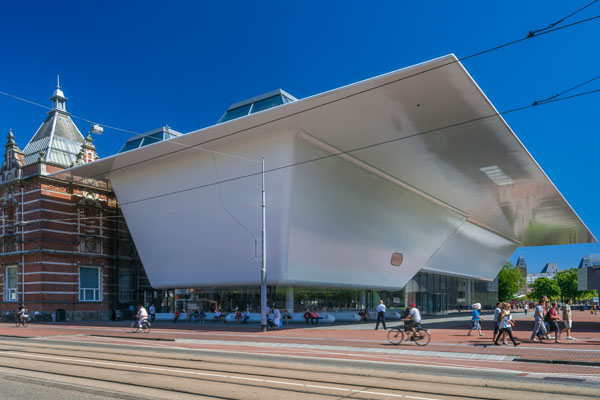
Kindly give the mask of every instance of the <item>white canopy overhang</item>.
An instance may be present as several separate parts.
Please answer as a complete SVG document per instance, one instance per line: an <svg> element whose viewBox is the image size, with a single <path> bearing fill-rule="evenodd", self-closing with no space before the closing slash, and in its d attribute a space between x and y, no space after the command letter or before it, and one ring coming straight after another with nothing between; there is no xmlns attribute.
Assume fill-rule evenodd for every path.
<svg viewBox="0 0 600 400"><path fill-rule="evenodd" d="M158 180L169 180L169 176L158 172L159 165L171 164L171 173L193 154L211 154L202 150L213 150L245 158L260 159L261 152L270 145L254 146L260 137L285 132L310 147L312 151L295 151L292 157L268 156L267 161L267 176L313 167L327 159L340 159L373 177L391 184L445 210L463 221L424 258L420 259L420 268L491 279L499 269L482 273L457 266L466 261L455 252L468 249L462 244L473 239L484 244L500 238L508 244L500 253L505 260L517 246L532 246L596 242L595 238L455 57L450 55L224 123L197 130L176 138L72 168L56 174L60 178L81 182L91 179L126 180L136 186L145 167ZM177 179L177 185L143 182L142 189L123 191L115 190L145 265L151 261L144 258L144 250L139 248L136 231L128 217L127 207L171 196L180 196L221 181L236 182L254 178L257 166L224 169L219 175L195 179ZM377 207L378 198L364 202L364 207ZM450 268L443 266L449 262L456 265ZM474 251L473 256L487 257ZM235 160L216 153L220 158Z"/></svg>

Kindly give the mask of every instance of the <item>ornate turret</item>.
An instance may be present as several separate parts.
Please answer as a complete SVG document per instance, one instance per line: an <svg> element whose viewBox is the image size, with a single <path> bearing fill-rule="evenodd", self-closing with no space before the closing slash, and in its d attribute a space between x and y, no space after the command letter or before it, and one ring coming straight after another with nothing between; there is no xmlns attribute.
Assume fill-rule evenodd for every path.
<svg viewBox="0 0 600 400"><path fill-rule="evenodd" d="M14 179L20 179L22 175L22 169L24 165L24 152L18 147L11 129L9 133L7 137L8 140L5 146L6 150L5 151L4 158L0 172L2 181L5 182Z"/></svg>
<svg viewBox="0 0 600 400"><path fill-rule="evenodd" d="M48 112L48 116L23 151L25 164L30 165L40 162L40 150L44 155L44 160L45 164L66 168L70 167L75 161L82 145L85 143L85 139L72 120L66 109L65 103L68 100L61 89L58 81L57 86L51 98L53 105L53 109Z"/></svg>
<svg viewBox="0 0 600 400"><path fill-rule="evenodd" d="M96 148L93 144L93 139L88 131L88 134L83 143L75 161L73 165L80 165L91 162L95 161L99 158L97 153Z"/></svg>
<svg viewBox="0 0 600 400"><path fill-rule="evenodd" d="M60 88L59 77L57 74L57 85L56 89L53 94L53 95L50 99L53 103L54 110L49 113L55 112L53 111L55 110L67 113L66 112L66 106L65 104L68 99L64 96L64 94Z"/></svg>

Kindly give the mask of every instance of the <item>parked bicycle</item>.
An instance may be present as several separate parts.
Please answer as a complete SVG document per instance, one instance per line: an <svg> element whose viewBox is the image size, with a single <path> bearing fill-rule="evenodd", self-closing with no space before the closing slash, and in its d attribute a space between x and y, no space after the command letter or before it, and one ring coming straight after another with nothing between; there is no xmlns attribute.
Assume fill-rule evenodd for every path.
<svg viewBox="0 0 600 400"><path fill-rule="evenodd" d="M415 327L415 331L411 330L406 331L405 326L401 325L402 326L395 327L388 330L387 336L388 340L391 344L398 345L404 342L413 342L420 346L428 345L431 339L431 336L428 330L419 326Z"/></svg>
<svg viewBox="0 0 600 400"><path fill-rule="evenodd" d="M149 333L151 329L151 323L146 319L142 322L142 326L141 328L144 333ZM138 322L139 321L136 320L132 321L132 322L130 326L131 330L133 333L137 333L139 328Z"/></svg>

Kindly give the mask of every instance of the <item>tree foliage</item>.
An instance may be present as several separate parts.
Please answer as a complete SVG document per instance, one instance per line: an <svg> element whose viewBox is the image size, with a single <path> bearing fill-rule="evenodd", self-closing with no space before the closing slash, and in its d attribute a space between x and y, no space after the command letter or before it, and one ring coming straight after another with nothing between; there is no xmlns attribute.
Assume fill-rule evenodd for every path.
<svg viewBox="0 0 600 400"><path fill-rule="evenodd" d="M573 268L559 272L552 278L556 282L560 289L560 298L564 301L569 298L574 299L579 298L582 292L577 290L577 268Z"/></svg>
<svg viewBox="0 0 600 400"><path fill-rule="evenodd" d="M532 292L535 299L539 299L544 296L546 296L550 299L554 299L560 296L561 290L559 286L555 280L548 278L544 277L540 277L535 280L533 284L533 288Z"/></svg>
<svg viewBox="0 0 600 400"><path fill-rule="evenodd" d="M511 262L507 262L499 273L498 276L498 297L499 301L510 301L523 285L524 285L525 281L518 268L515 267Z"/></svg>

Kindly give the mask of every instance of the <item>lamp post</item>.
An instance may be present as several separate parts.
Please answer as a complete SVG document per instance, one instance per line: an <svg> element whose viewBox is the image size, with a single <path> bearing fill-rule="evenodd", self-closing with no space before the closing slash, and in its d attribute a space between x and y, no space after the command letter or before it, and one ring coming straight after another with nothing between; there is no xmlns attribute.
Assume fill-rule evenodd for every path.
<svg viewBox="0 0 600 400"><path fill-rule="evenodd" d="M261 206L262 212L262 257L261 280L261 332L267 332L267 313L266 315L267 303L266 270L266 224L265 211L266 207L265 194L265 182L264 161L264 157L262 157L262 171L261 175L262 181L262 202Z"/></svg>

